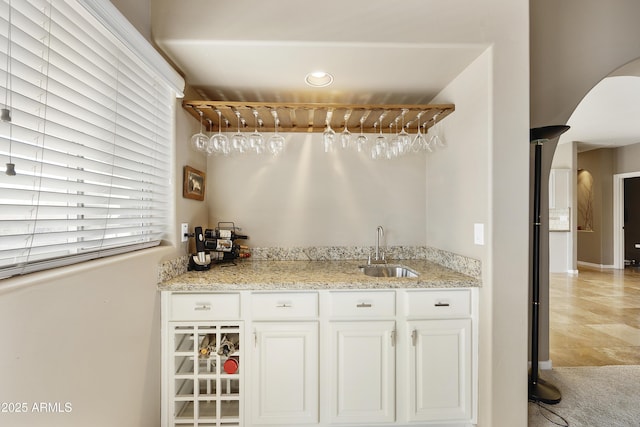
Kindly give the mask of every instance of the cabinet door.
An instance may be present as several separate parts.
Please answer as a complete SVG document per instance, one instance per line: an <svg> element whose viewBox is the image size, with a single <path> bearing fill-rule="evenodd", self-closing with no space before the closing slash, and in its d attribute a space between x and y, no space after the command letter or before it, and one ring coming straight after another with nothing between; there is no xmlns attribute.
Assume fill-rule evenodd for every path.
<svg viewBox="0 0 640 427"><path fill-rule="evenodd" d="M253 423L258 424L295 425L319 422L318 397L319 378L318 357L318 322L254 322L255 334L252 377L253 409Z"/></svg>
<svg viewBox="0 0 640 427"><path fill-rule="evenodd" d="M412 346L410 353L410 421L420 421L470 420L472 414L471 373L472 368L471 327L471 319L452 319L408 322Z"/></svg>
<svg viewBox="0 0 640 427"><path fill-rule="evenodd" d="M339 423L394 422L395 415L395 321L353 321L349 322L330 322L331 336L330 347L332 354L330 373L331 409L331 422Z"/></svg>

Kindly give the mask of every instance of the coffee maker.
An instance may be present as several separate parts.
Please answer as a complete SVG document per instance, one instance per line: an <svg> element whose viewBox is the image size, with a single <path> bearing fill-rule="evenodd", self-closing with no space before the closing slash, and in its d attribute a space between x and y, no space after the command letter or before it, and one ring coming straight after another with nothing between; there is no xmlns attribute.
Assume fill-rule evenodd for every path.
<svg viewBox="0 0 640 427"><path fill-rule="evenodd" d="M205 240L203 231L201 226L195 227L193 236L195 240L196 253L191 255L189 258L188 271L204 271L209 270L211 263L211 258L210 254L206 251L204 242Z"/></svg>
<svg viewBox="0 0 640 427"><path fill-rule="evenodd" d="M236 258L246 258L250 256L247 246L241 245L236 242L238 240L245 240L250 238L246 235L239 233L240 229L232 222L219 222L215 229L207 229L203 232L202 227L195 227L195 235L196 253L189 257L189 261L188 270L201 271L208 270L213 263L233 262Z"/></svg>

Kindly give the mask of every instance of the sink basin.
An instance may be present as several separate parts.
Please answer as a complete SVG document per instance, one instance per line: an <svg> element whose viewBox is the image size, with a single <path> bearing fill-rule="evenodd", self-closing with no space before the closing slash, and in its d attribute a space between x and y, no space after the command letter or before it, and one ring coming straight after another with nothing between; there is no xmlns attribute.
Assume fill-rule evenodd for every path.
<svg viewBox="0 0 640 427"><path fill-rule="evenodd" d="M375 265L368 265L359 267L364 274L368 276L377 277L385 277L408 278L414 278L420 276L417 272L408 267L400 265L394 265L379 264Z"/></svg>

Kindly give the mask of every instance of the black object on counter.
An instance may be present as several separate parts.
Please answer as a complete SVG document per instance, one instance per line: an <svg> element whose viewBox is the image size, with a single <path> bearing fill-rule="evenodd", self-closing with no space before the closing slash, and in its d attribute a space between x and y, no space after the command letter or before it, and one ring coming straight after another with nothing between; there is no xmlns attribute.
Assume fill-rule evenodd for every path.
<svg viewBox="0 0 640 427"><path fill-rule="evenodd" d="M202 271L209 270L211 263L211 257L206 251L205 239L203 234L202 227L195 227L194 239L195 238L196 253L190 256L189 258L188 271Z"/></svg>

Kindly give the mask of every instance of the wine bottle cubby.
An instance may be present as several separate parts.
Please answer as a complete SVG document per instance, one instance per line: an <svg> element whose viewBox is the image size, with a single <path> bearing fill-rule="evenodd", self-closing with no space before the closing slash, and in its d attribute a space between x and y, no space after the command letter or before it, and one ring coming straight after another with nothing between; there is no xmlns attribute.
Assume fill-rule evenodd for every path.
<svg viewBox="0 0 640 427"><path fill-rule="evenodd" d="M241 425L241 403L243 360L240 345L242 334L242 326L239 322L233 323L212 322L192 323L172 322L170 326L172 354L170 360L171 367L170 394L173 405L173 419L171 425L176 427L187 426L212 427L236 427Z"/></svg>

